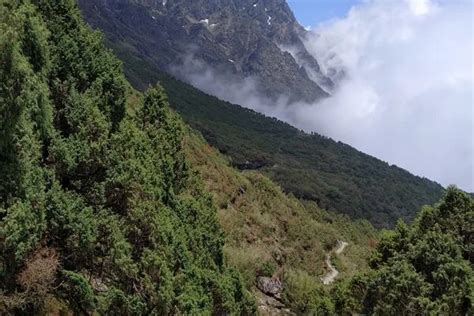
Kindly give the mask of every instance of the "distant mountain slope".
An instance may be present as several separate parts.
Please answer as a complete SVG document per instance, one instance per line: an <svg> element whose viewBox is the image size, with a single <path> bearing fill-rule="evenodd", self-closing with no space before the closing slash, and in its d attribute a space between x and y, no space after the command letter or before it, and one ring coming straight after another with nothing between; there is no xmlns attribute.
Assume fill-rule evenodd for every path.
<svg viewBox="0 0 474 316"><path fill-rule="evenodd" d="M125 72L132 84L139 89L144 89L151 83L159 81L165 87L172 105L190 125L202 132L208 142L233 159L233 164L243 169L258 169L280 184L285 190L303 198L317 201L322 208L347 214L354 218L366 218L378 227L392 226L399 218L412 219L421 205L431 204L440 199L444 190L442 186L427 179L415 176L402 169L365 154L347 145L316 134L310 135L300 131L290 125L239 106L228 103L206 94L160 71L147 56L143 55L125 42L110 41L109 44L124 62Z"/></svg>
<svg viewBox="0 0 474 316"><path fill-rule="evenodd" d="M282 95L289 97L291 101L306 101L311 102L327 95L316 82L329 87L332 82L321 74L318 63L307 51L300 38L306 31L298 24L285 0L160 0L78 0L86 18L91 25L107 32L113 41L124 41L136 48L160 69L176 75L175 66L186 63L186 71L199 72L210 67L216 71L234 79L255 78L260 92L275 99ZM292 54L286 52L290 47Z"/></svg>

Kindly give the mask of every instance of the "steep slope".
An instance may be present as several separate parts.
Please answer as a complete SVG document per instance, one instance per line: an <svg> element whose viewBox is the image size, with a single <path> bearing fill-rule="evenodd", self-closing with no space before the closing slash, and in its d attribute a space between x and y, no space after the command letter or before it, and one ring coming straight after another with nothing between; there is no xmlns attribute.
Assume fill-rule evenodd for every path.
<svg viewBox="0 0 474 316"><path fill-rule="evenodd" d="M184 125L176 114L169 109L166 96L160 87L151 88L144 95L132 90L125 81L118 62L104 47L99 34L91 32L81 20L73 1L39 1L15 3L0 0L0 124L0 314L57 314L140 315L193 314L255 314L255 307L244 286L257 294L261 279L283 281L282 293L278 293L278 302L298 314L323 314L355 312L384 313L422 312L472 314L472 271L473 201L452 187L441 204L425 209L411 229L402 224L383 238L371 263L373 271L350 282L324 287L317 277L324 273L324 255L341 238L350 244L333 263L345 279L367 269L367 259L376 242L377 232L365 221L351 222L348 217L323 211L313 202L306 202L287 195L266 177L254 171L237 171L224 156L209 146L200 135ZM228 265L237 266L244 278L233 269ZM226 233L222 233L218 220Z"/></svg>
<svg viewBox="0 0 474 316"><path fill-rule="evenodd" d="M0 137L0 314L107 314L130 315L166 314L254 314L254 303L245 287L257 295L256 281L259 276L273 276L284 281L285 295L300 296L292 291L302 278L313 283L325 295L318 278L324 271L324 253L341 237L351 242L346 261L342 263L343 279L367 268L366 260L377 235L371 225L362 221L352 223L347 217L326 213L314 203L305 203L284 194L280 188L258 173L239 171L231 167L227 159L207 144L201 136L184 125L176 114L169 110L165 94L159 87L150 89L143 95L131 89L125 80L116 59L104 48L99 34L91 32L82 22L73 1L53 2L18 3L0 2L1 32L0 79L2 131Z"/></svg>
<svg viewBox="0 0 474 316"><path fill-rule="evenodd" d="M255 308L243 285L254 292L257 276L272 275L283 280L286 288L290 287L293 273L303 274L310 280L316 280L325 268L321 259L326 251L341 234L354 245L347 266L348 275L367 268L365 261L374 231L368 223L353 224L346 218L325 213L312 202L307 205L286 195L268 179L258 174L248 173L243 174L229 166L227 161L194 132L184 127L177 116L170 111L163 91L156 87L142 95L129 88L114 57L104 49L99 35L90 31L79 18L74 3L66 1L61 3L17 4L1 3L1 66L2 123L0 167L0 246L1 252L0 313L57 314L64 313L97 314L252 314ZM198 170L219 206L218 216L213 202L193 168ZM242 284L239 274L227 265L237 267L245 277ZM226 230L225 240L219 226L217 218Z"/></svg>
<svg viewBox="0 0 474 316"><path fill-rule="evenodd" d="M159 81L165 87L173 108L177 110L187 123L202 132L207 141L232 159L232 164L242 169L258 169L282 186L285 191L293 193L298 197L316 201L322 208L347 214L354 218L366 218L379 228L394 225L398 218L412 219L420 206L434 203L442 196L443 188L437 183L413 175L406 171L365 154L347 145L316 134L309 135L287 124L233 104L228 103L206 94L162 72L132 47L123 42L108 41L109 45L123 62L126 76L137 89L145 89L148 85Z"/></svg>
<svg viewBox="0 0 474 316"><path fill-rule="evenodd" d="M261 93L275 99L282 95L288 96L291 101L302 101L312 102L327 95L316 82L331 88L331 82L321 74L318 63L307 51L300 38L306 31L298 24L285 0L156 0L118 0L112 1L80 0L79 3L87 20L92 25L105 31L114 42L125 42L136 49L152 63L160 69L186 78L183 73L175 70L184 64L187 72L201 73L210 68L235 80L251 77L255 79ZM288 48L292 53L287 52Z"/></svg>
<svg viewBox="0 0 474 316"><path fill-rule="evenodd" d="M243 285L239 273L225 264L223 251L224 237L218 222L217 209L187 160L183 146L183 124L169 108L162 88L154 88L141 95L133 93L124 78L119 62L103 45L100 35L91 31L82 20L74 1L40 1L0 2L0 161L0 314L56 315L65 314L88 315L253 314L254 305Z"/></svg>
<svg viewBox="0 0 474 316"><path fill-rule="evenodd" d="M225 254L228 261L241 272L248 288L254 292L260 309L266 306L256 282L261 277L271 277L281 282L284 293L282 300L283 306L290 306L292 302L305 300L305 294L301 287L303 283L310 285L304 290L312 290L318 298L317 305L323 305L324 298L328 298L330 287L324 286L320 279L330 267L325 262L327 253L342 239L350 243L335 263L340 274L335 281L347 279L359 272L368 271L367 261L379 235L367 221L352 221L346 216L330 213L321 209L313 202L304 202L283 193L281 189L267 178L258 173L251 171L240 172L231 167L229 161L206 143L201 136L192 131L188 131L185 146L189 159L203 177L207 190L211 192L219 208L219 217L221 225L226 234Z"/></svg>

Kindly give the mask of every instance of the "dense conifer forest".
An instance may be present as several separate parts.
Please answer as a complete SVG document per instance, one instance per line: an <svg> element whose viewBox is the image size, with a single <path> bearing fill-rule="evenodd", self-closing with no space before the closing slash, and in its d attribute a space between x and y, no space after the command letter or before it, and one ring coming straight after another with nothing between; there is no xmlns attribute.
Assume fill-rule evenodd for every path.
<svg viewBox="0 0 474 316"><path fill-rule="evenodd" d="M162 88L152 88L143 95L134 95L123 77L120 64L112 54L104 48L100 34L92 31L84 24L74 1L2 1L0 7L1 60L0 67L1 122L0 149L0 250L0 312L34 314L43 309L46 313L64 309L79 314L99 313L136 315L190 313L252 313L253 307L238 272L223 263L223 235L218 223L214 204L185 158L182 146L183 128L181 121L170 111Z"/></svg>

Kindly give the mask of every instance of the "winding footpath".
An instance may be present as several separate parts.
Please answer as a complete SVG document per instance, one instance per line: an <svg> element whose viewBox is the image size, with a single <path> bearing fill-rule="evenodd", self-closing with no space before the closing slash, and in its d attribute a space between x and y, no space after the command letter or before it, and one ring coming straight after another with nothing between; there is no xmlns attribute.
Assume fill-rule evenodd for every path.
<svg viewBox="0 0 474 316"><path fill-rule="evenodd" d="M336 277L338 276L339 272L332 264L331 261L331 253L333 252L337 255L341 254L348 245L348 243L343 241L338 241L336 246L334 250L327 254L325 262L328 267L330 270L327 274L322 277L321 278L322 281L324 285L328 285L334 282Z"/></svg>

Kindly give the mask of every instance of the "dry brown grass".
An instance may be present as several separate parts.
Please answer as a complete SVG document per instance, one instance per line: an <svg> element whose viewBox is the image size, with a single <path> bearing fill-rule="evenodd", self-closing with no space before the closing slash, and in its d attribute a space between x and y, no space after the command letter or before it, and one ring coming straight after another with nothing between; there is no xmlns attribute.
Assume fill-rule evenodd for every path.
<svg viewBox="0 0 474 316"><path fill-rule="evenodd" d="M46 295L51 289L55 281L56 274L59 266L59 260L55 249L45 247L36 251L31 257L27 259L24 269L17 275L17 282L24 290L26 294L42 296Z"/></svg>
<svg viewBox="0 0 474 316"><path fill-rule="evenodd" d="M50 297L49 293L53 292L57 273L59 266L59 259L55 249L46 247L42 247L34 252L26 261L24 267L16 276L16 281L20 288L20 290L16 292L6 294L0 292L0 315L7 315L12 314L12 311L30 304L38 306L44 306Z"/></svg>

